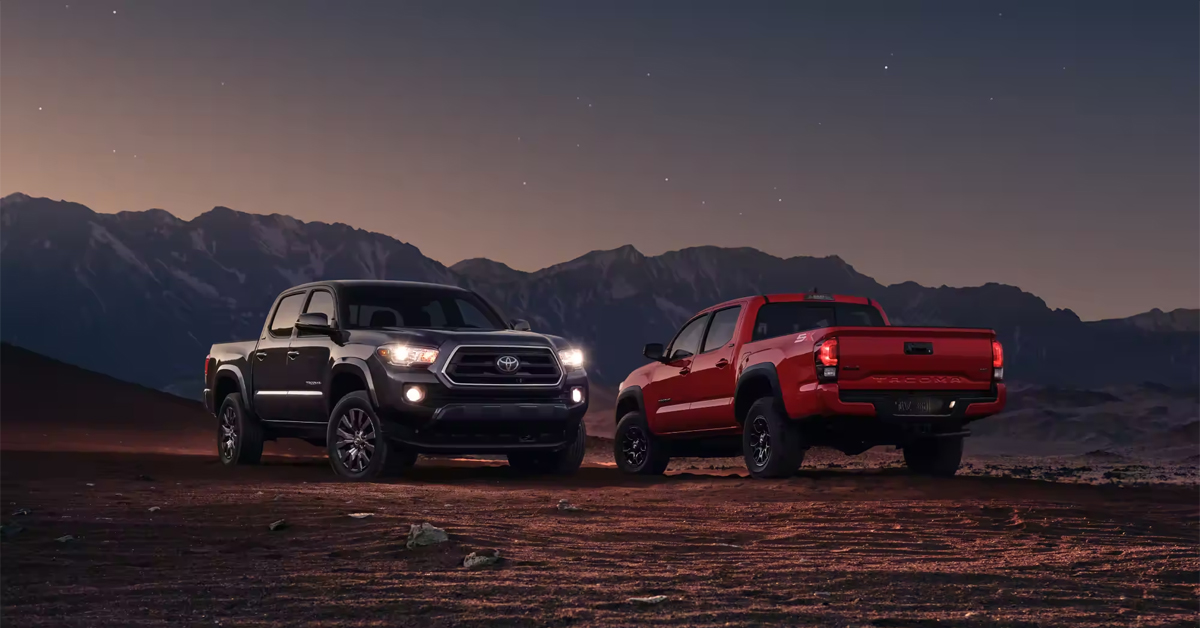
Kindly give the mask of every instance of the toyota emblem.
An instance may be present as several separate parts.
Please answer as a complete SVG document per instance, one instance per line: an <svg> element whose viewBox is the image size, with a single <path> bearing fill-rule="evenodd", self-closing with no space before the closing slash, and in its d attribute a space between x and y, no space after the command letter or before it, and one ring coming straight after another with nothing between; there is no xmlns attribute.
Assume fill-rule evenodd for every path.
<svg viewBox="0 0 1200 628"><path fill-rule="evenodd" d="M498 357L495 363L498 370L503 373L512 373L518 370L520 366L520 362L517 357L508 355Z"/></svg>

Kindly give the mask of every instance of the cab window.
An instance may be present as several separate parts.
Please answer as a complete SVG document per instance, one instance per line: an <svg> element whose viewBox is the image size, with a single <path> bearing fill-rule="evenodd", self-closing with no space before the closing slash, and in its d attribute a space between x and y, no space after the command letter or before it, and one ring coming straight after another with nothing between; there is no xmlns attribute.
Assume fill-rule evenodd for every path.
<svg viewBox="0 0 1200 628"><path fill-rule="evenodd" d="M305 294L300 293L287 296L280 301L269 327L270 333L275 336L289 336L301 311L304 302Z"/></svg>
<svg viewBox="0 0 1200 628"><path fill-rule="evenodd" d="M672 343L668 354L670 360L680 360L694 355L698 352L709 316L706 314L690 321L681 330Z"/></svg>

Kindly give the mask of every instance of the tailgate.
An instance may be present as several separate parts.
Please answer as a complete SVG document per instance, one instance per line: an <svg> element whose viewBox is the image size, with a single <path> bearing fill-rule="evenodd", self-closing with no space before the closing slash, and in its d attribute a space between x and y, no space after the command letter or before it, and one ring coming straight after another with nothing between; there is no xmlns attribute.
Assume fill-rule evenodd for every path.
<svg viewBox="0 0 1200 628"><path fill-rule="evenodd" d="M994 332L988 329L900 327L839 327L825 335L837 337L839 358L838 383L841 389L872 390L983 390L990 388L992 376L992 344Z"/></svg>

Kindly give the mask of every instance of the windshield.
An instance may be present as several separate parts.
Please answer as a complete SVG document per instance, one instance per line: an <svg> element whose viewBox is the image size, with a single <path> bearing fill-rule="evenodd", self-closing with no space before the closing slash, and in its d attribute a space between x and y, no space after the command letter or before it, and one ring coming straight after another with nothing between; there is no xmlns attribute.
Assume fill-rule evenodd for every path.
<svg viewBox="0 0 1200 628"><path fill-rule="evenodd" d="M346 287L344 293L345 320L349 329L411 328L499 330L508 328L499 316L477 296L470 292L435 288L395 286Z"/></svg>

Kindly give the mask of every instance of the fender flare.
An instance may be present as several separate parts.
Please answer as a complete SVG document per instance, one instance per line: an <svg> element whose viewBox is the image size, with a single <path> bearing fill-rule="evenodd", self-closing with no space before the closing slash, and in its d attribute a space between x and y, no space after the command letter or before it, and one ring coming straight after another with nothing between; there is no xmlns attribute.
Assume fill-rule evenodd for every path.
<svg viewBox="0 0 1200 628"><path fill-rule="evenodd" d="M746 368L738 377L735 389L734 402L736 416L740 424L742 414L740 404L744 403L743 396L743 391L751 380L764 379L768 382L772 394L780 405L780 408L784 407L783 397L778 375L775 365L769 362L765 362L752 365Z"/></svg>
<svg viewBox="0 0 1200 628"><path fill-rule="evenodd" d="M635 385L624 388L620 391L617 396L614 409L615 417L614 423L619 422L622 417L620 410L623 401L632 400L636 403L637 411L641 413L645 416L645 408L642 387Z"/></svg>
<svg viewBox="0 0 1200 628"><path fill-rule="evenodd" d="M346 357L341 359L332 366L330 384L332 384L332 377L340 372L350 370L356 372L365 382L370 400L373 406L379 407L379 403L376 390L369 367L365 361L360 358L350 357Z"/></svg>
<svg viewBox="0 0 1200 628"><path fill-rule="evenodd" d="M236 381L243 401L247 408L253 412L253 400L248 391L244 377L241 370L238 366L231 364L225 364L219 366L216 370L216 375L214 378L214 383L221 378L221 373L226 372L231 373ZM219 412L219 408L214 408L214 414Z"/></svg>

